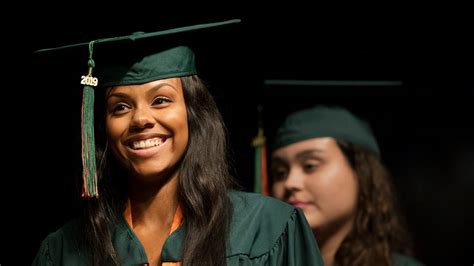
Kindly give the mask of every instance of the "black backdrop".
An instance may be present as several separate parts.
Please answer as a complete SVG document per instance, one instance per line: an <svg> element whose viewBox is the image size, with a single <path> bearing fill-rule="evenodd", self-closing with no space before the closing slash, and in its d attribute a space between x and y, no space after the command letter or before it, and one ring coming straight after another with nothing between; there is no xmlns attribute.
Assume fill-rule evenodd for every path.
<svg viewBox="0 0 474 266"><path fill-rule="evenodd" d="M211 37L203 44L202 59L198 66L202 77L207 80L217 100L229 130L233 159L233 172L246 191L252 189L253 153L250 143L257 130L257 106L262 104L265 130L270 144L275 129L289 112L319 103L343 105L370 122L380 143L383 159L394 176L399 198L415 238L419 258L429 265L469 265L473 263L474 181L474 127L472 121L474 88L472 43L468 35L468 25L473 25L472 18L464 16L462 9L448 10L439 7L436 11L382 8L375 11L319 7L305 8L297 6L257 10L249 6L229 6L223 12L185 13L181 10L155 9L145 14L143 9L111 8L104 13L82 13L67 3L58 7L64 11L52 11L49 6L33 6L34 15L26 14L32 22L9 35L11 48L21 48L21 52L12 54L15 58L6 61L13 64L15 86L5 98L17 107L4 109L6 113L4 141L9 160L4 163L4 168L12 170L14 174L4 174L2 189L3 219L10 246L0 252L0 263L11 261L31 261L43 237L77 214L78 206L74 175L80 165L79 150L80 92L64 84L75 84L76 79L66 71L84 63L73 60L45 69L29 61L29 55L36 49L90 40L100 36L116 36L138 31L152 31L171 27L238 17L243 19L242 25L231 35ZM22 23L14 21L4 21L5 26ZM376 83L382 81L393 81L387 84Z"/></svg>

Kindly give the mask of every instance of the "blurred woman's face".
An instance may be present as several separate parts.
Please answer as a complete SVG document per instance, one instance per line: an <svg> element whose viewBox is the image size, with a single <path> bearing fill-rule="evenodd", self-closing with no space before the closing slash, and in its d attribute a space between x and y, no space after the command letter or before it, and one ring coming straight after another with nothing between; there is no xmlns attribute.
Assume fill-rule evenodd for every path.
<svg viewBox="0 0 474 266"><path fill-rule="evenodd" d="M109 144L117 157L134 176L147 180L158 176L170 174L175 170L175 166L182 157L186 149L188 141L188 131L187 112L180 78L170 78L137 85L129 85L113 87L107 92L106 103L106 127Z"/></svg>
<svg viewBox="0 0 474 266"><path fill-rule="evenodd" d="M334 226L353 222L357 205L358 183L356 174L333 138L313 138L280 148L274 151L271 158L271 172L273 179L272 194L276 197L302 209L310 225L313 230L323 230Z"/></svg>

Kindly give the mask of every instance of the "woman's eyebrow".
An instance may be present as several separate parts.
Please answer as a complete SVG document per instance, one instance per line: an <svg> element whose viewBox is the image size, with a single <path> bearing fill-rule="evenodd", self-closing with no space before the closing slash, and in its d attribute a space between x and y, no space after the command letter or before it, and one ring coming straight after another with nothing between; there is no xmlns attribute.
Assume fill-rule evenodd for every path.
<svg viewBox="0 0 474 266"><path fill-rule="evenodd" d="M315 148L313 149L307 149L297 153L295 157L298 159L299 159L310 156L311 155L318 155L324 153L324 151L320 149Z"/></svg>
<svg viewBox="0 0 474 266"><path fill-rule="evenodd" d="M177 92L178 92L178 89L173 85L169 83L165 82L163 83L161 83L156 85L149 89L148 88L147 94L150 95L154 93L158 90L162 88L163 87L168 86L172 88Z"/></svg>

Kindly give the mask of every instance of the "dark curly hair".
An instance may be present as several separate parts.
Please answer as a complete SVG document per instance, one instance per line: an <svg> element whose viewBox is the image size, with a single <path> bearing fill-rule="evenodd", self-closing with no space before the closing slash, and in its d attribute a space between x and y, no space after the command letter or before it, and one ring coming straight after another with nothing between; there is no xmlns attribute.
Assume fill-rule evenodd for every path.
<svg viewBox="0 0 474 266"><path fill-rule="evenodd" d="M413 255L412 243L406 228L405 222L398 209L396 197L390 175L382 163L380 159L364 148L346 141L337 140L338 145L358 177L359 186L358 199L358 206L356 212L355 222L352 230L346 238L344 239L336 253L335 260L336 265L344 266L348 265L355 266L359 266L375 265L379 266L392 265L393 254L396 253L410 256Z"/></svg>

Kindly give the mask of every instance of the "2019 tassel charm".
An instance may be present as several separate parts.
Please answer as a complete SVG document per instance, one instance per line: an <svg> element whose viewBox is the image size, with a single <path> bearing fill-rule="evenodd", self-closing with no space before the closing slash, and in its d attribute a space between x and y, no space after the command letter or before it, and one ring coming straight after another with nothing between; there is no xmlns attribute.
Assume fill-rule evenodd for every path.
<svg viewBox="0 0 474 266"><path fill-rule="evenodd" d="M81 77L81 82L84 86L83 91L82 114L82 153L83 175L83 186L82 197L87 198L98 198L98 182L96 170L95 142L94 131L94 90L93 86L98 86L98 79L92 76L92 71L95 64L92 58L93 42L89 43L89 60L88 62L89 70L87 75Z"/></svg>

